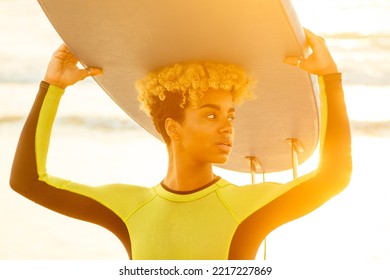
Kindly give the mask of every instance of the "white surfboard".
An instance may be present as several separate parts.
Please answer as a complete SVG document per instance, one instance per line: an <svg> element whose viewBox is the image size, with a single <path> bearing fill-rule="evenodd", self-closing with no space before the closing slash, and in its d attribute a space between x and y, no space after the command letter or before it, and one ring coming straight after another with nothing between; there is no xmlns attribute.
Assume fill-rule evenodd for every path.
<svg viewBox="0 0 390 280"><path fill-rule="evenodd" d="M134 84L149 72L178 62L199 61L234 63L242 65L257 82L255 90L256 99L237 108L236 133L235 144L229 161L223 167L227 169L244 172L250 171L247 156L257 157L262 165L262 172L275 172L291 168L291 151L286 139L291 138L299 139L304 151L298 155L300 164L310 157L317 146L319 134L318 90L314 78L298 68L283 64L285 56L304 56L308 52L302 27L290 2L286 0L131 0L124 1L84 0L38 0L41 6L52 24L63 40L83 65L104 68L104 75L95 77L96 81L113 100L134 120L153 135L160 138L148 116L140 111Z"/></svg>

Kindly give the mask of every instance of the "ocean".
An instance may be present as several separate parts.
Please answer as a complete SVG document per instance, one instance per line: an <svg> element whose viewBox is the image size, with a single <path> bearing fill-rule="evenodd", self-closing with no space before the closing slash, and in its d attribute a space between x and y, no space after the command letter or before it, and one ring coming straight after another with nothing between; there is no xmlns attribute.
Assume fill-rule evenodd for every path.
<svg viewBox="0 0 390 280"><path fill-rule="evenodd" d="M390 0L292 0L303 26L324 37L344 77L345 96L353 134L353 154L354 168L352 180L348 188L324 206L303 218L288 224L276 230L269 236L267 254L270 261L283 263L295 258L307 263L316 261L325 262L330 259L347 260L390 261L390 182L388 175L390 152L390 54ZM0 259L126 259L126 254L114 236L95 226L67 218L42 208L21 197L10 190L8 182L13 155L21 128L30 108L50 57L61 41L36 1L18 0L0 0L0 225ZM165 147L140 128L119 109L91 79L88 79L69 89L61 104L53 136L48 162L49 172L58 176L90 184L102 184L112 182L129 182L142 185L154 185L164 177ZM249 183L249 175L220 170L220 174L234 183L241 185ZM272 174L269 178L276 181L284 181L290 174ZM258 259L263 259L261 247Z"/></svg>

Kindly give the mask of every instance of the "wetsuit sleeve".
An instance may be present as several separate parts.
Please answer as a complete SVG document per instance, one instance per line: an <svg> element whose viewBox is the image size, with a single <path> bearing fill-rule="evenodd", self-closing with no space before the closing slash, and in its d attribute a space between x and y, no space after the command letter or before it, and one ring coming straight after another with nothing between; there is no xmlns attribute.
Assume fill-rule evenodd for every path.
<svg viewBox="0 0 390 280"><path fill-rule="evenodd" d="M109 208L95 198L88 197L88 193L94 194L100 192L95 188L86 186L62 179L51 176L46 172L46 157L49 145L51 131L59 103L64 91L61 89L44 82L42 82L37 96L30 113L23 128L16 151L11 173L10 182L11 187L17 192L31 200L45 207L68 216L97 224L102 226L113 232L122 242L130 256L130 242L128 232L125 224L121 218Z"/></svg>
<svg viewBox="0 0 390 280"><path fill-rule="evenodd" d="M323 77L319 77L321 88L321 124L320 147L320 160L318 168L312 172L296 179L284 185L268 185L264 184L260 189L265 189L270 188L269 192L281 194L264 205L243 221L236 233L232 246L245 246L252 248L252 252L247 252L251 257L255 256L258 247L251 245L261 243L268 233L283 224L300 217L314 210L343 190L349 183L352 170L351 147L351 140L350 127L343 95L341 73L328 75ZM230 256L233 258L246 258L249 256ZM267 190L260 190L260 192L267 193Z"/></svg>

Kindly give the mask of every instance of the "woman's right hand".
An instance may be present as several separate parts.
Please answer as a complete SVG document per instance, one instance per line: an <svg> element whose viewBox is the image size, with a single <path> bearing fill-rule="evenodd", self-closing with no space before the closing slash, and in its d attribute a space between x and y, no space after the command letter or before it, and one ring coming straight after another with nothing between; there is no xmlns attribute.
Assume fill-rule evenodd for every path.
<svg viewBox="0 0 390 280"><path fill-rule="evenodd" d="M82 69L77 67L78 60L74 56L69 50L67 46L63 43L53 54L51 59L48 65L44 80L44 81L56 86L64 89L68 86L72 85L79 81L84 79L89 76L93 76L98 75L103 73L102 69L90 67L92 68Z"/></svg>

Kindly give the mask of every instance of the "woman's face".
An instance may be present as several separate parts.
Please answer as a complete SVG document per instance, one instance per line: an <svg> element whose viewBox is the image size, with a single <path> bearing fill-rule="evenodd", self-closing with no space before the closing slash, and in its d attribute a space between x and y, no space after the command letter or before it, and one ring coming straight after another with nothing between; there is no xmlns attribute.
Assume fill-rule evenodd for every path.
<svg viewBox="0 0 390 280"><path fill-rule="evenodd" d="M234 137L234 132L233 123L235 116L234 104L232 100L232 93L222 90L208 90L200 100L199 105L195 108L188 106L184 112L184 121L179 125L180 129L180 143L181 147L186 154L196 161L207 163L224 163L227 161L233 145Z"/></svg>

